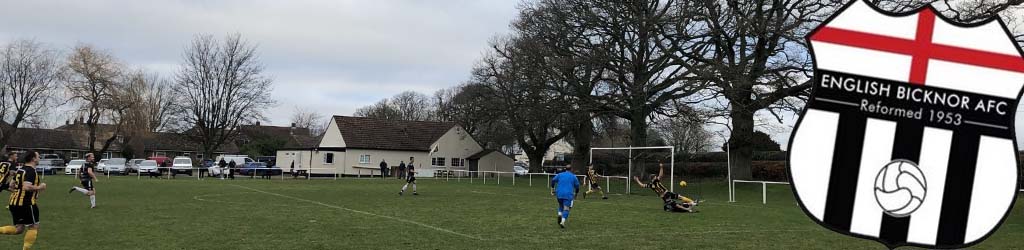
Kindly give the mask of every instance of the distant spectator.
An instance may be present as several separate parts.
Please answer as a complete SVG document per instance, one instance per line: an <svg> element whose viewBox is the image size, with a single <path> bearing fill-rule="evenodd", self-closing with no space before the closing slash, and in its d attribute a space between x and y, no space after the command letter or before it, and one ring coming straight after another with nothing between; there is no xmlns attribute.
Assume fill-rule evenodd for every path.
<svg viewBox="0 0 1024 250"><path fill-rule="evenodd" d="M234 170L236 167L236 162L233 160L231 160L228 164L227 175L228 173L228 178L233 180L234 178Z"/></svg>
<svg viewBox="0 0 1024 250"><path fill-rule="evenodd" d="M382 178L383 179L386 177L387 173L388 165L384 159L383 158L380 164L380 170Z"/></svg>
<svg viewBox="0 0 1024 250"><path fill-rule="evenodd" d="M399 164L398 169L397 178L400 179L404 178L406 173L406 165L404 161L401 161L400 166Z"/></svg>
<svg viewBox="0 0 1024 250"><path fill-rule="evenodd" d="M225 178L224 177L224 172L228 165L226 161L223 159L222 159L218 162L218 166L220 170L218 174L221 179Z"/></svg>
<svg viewBox="0 0 1024 250"><path fill-rule="evenodd" d="M297 179L298 175L299 175L297 171L296 173L295 167L295 163L296 162L292 161L290 169L290 173L292 174L293 178L293 179Z"/></svg>

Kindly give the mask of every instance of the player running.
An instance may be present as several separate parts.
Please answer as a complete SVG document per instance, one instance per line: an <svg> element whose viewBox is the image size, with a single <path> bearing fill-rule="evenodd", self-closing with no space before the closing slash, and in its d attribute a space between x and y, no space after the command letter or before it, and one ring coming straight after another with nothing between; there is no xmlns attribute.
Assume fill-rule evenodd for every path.
<svg viewBox="0 0 1024 250"><path fill-rule="evenodd" d="M668 212L695 212L694 208L698 203L689 198L669 191L665 186L661 184L661 179L664 175L664 165L659 163L659 174L650 176L650 183L643 183L638 176L634 176L634 181L645 188L650 188L663 200L664 204L663 209Z"/></svg>
<svg viewBox="0 0 1024 250"><path fill-rule="evenodd" d="M13 152L9 152L5 161L0 162L0 192L4 191L9 189L10 185L9 181L16 171L17 153Z"/></svg>
<svg viewBox="0 0 1024 250"><path fill-rule="evenodd" d="M21 169L17 170L14 179L13 191L8 203L10 212L13 218L13 225L0 227L0 234L9 235L17 235L25 233L23 241L23 249L30 249L34 244L38 235L39 225L39 210L37 204L38 194L46 189L46 184L41 182L37 177L35 167L38 163L39 157L38 153L33 152L29 152L25 154L23 161L25 165Z"/></svg>
<svg viewBox="0 0 1024 250"><path fill-rule="evenodd" d="M597 180L600 176L595 171L592 164L588 165L587 176L586 180L589 182L588 189L584 194L583 198L586 199L587 195L594 192L595 190L601 193L603 199L608 199L607 195L602 189Z"/></svg>
<svg viewBox="0 0 1024 250"><path fill-rule="evenodd" d="M77 191L89 197L90 201L90 208L96 208L96 194L95 189L93 185L97 178L96 177L94 169L95 169L95 157L91 152L85 155L86 163L82 167L77 173L77 175L81 182L82 187L74 186L67 192L69 193Z"/></svg>
<svg viewBox="0 0 1024 250"><path fill-rule="evenodd" d="M565 228L565 224L569 217L571 207L572 208L575 197L579 192L580 182L572 172L571 170L571 166L567 165L563 171L552 178L550 186L552 189L551 193L555 196L558 204L558 223L561 228Z"/></svg>
<svg viewBox="0 0 1024 250"><path fill-rule="evenodd" d="M401 191L399 192L400 196L403 195L410 183L411 185L412 183L413 195L418 195L416 182L415 173L416 173L415 166L414 166L411 161L410 163L407 167L407 177L406 179L407 183L403 186Z"/></svg>

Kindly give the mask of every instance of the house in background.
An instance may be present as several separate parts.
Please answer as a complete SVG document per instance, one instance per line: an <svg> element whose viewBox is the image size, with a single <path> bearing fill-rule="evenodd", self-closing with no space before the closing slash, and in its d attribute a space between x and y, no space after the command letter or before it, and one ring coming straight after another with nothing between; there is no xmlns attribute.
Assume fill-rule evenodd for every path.
<svg viewBox="0 0 1024 250"><path fill-rule="evenodd" d="M513 172L513 160L497 151L487 152L462 128L452 123L421 121L400 121L358 117L334 116L327 129L316 147L282 149L277 152L278 165L285 171L289 171L293 162L296 170L307 170L314 174L369 175L381 175L379 165L383 159L393 169L402 162L409 164L411 156L418 171L417 176L433 176L436 170L471 170L468 163L475 162L477 166L485 166L489 170Z"/></svg>

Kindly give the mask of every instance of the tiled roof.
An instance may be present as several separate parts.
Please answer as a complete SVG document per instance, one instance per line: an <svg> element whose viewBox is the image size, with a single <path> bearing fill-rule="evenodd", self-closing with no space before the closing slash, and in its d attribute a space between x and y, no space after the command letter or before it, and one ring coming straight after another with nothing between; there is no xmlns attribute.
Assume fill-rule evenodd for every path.
<svg viewBox="0 0 1024 250"><path fill-rule="evenodd" d="M306 128L281 127L271 126L248 125L239 126L239 136L245 138L272 138L282 140L286 142L284 146L286 148L305 148L317 146L317 139L310 136L310 131Z"/></svg>
<svg viewBox="0 0 1024 250"><path fill-rule="evenodd" d="M83 147L73 140L74 137L71 132L62 130L27 128L19 128L6 146L20 148L45 149L78 149Z"/></svg>
<svg viewBox="0 0 1024 250"><path fill-rule="evenodd" d="M409 151L429 151L431 145L455 125L448 122L410 121L387 120L361 117L334 116L334 118L348 148L375 149Z"/></svg>

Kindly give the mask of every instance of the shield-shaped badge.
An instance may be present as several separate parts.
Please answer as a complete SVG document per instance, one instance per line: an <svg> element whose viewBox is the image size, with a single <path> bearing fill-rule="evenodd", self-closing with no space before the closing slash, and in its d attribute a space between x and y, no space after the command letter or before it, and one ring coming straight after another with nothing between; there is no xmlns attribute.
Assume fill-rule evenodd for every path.
<svg viewBox="0 0 1024 250"><path fill-rule="evenodd" d="M997 19L967 26L947 20L929 6L909 13L886 13L863 1L851 1L808 36L815 64L812 95L790 139L788 167L793 190L804 212L821 225L844 234L878 241L890 247L910 245L931 248L961 248L976 244L992 234L1007 216L1015 200L1018 189L1017 151L1013 122L1024 79L1024 59L1003 22Z"/></svg>

